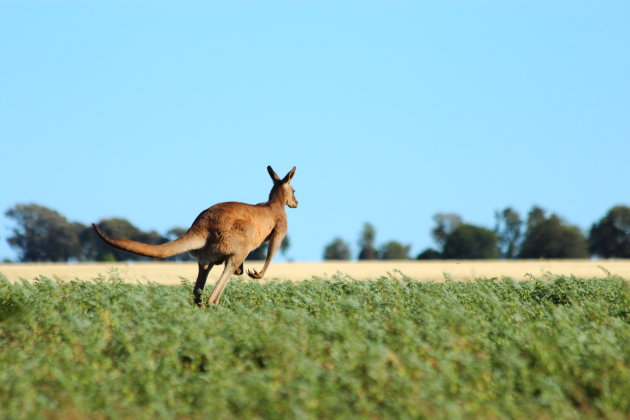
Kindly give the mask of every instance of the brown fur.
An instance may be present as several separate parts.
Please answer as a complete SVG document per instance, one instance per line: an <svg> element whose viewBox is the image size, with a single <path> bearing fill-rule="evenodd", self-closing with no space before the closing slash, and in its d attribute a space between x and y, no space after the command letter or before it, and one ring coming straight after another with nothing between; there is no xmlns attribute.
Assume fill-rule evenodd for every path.
<svg viewBox="0 0 630 420"><path fill-rule="evenodd" d="M260 272L252 269L247 272L251 278L258 279L263 277L273 257L279 248L287 232L287 218L284 206L296 208L298 204L290 183L296 170L295 167L281 180L269 165L267 169L274 183L267 202L252 205L238 202L226 202L217 204L202 212L196 219L186 233L176 240L160 245L151 245L124 239L112 238L106 235L93 224L96 233L107 243L119 249L154 258L164 258L184 252L188 252L197 259L199 269L194 291L194 300L197 305L201 305L201 297L209 271L214 265L225 264L224 269L209 299L209 303L217 305L231 274L243 275L243 262L249 253L265 242L269 242L266 259Z"/></svg>

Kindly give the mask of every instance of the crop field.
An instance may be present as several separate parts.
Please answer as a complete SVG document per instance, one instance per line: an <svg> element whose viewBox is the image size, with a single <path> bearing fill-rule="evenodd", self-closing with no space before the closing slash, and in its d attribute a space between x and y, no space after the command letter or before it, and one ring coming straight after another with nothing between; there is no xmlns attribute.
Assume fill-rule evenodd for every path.
<svg viewBox="0 0 630 420"><path fill-rule="evenodd" d="M550 274L583 277L605 277L611 274L617 276L630 279L630 260L612 260L490 260L374 261L348 262L343 261L272 263L263 282L273 279L298 281L314 278L328 278L340 272L355 279L373 279L399 271L418 281L468 280L479 278L496 278L507 277L517 280L526 280L532 276L539 277ZM166 262L137 262L133 263L88 263L68 264L62 263L0 264L0 273L5 275L10 281L35 280L39 275L56 280L92 279L100 275L116 275L128 282L155 283L177 285L184 279L194 281L197 274L197 267L195 262L178 263ZM208 284L215 283L221 272L222 267L214 267L210 274ZM263 263L259 261L245 261L245 268L261 268Z"/></svg>
<svg viewBox="0 0 630 420"><path fill-rule="evenodd" d="M39 277L33 281L13 281L0 276L0 419L253 419L386 418L409 419L553 419L596 418L627 419L630 415L630 289L626 280L610 274L596 278L544 275L517 282L507 278L460 281L421 282L397 273L359 282L342 275L296 282L274 280L266 283L232 280L219 306L196 308L191 303L192 284L185 279L174 285L132 283L115 272L87 281L62 281Z"/></svg>

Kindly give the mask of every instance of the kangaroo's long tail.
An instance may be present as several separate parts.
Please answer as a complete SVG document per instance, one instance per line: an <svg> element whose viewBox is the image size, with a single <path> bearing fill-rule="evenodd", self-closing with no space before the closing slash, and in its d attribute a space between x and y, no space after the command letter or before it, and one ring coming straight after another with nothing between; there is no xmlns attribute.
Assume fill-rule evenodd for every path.
<svg viewBox="0 0 630 420"><path fill-rule="evenodd" d="M103 241L116 248L126 251L145 256L156 258L164 258L189 251L202 248L205 244L206 240L196 232L191 232L190 230L179 238L167 243L159 245L151 245L131 240L115 238L110 237L105 234L94 224L92 225L96 232Z"/></svg>

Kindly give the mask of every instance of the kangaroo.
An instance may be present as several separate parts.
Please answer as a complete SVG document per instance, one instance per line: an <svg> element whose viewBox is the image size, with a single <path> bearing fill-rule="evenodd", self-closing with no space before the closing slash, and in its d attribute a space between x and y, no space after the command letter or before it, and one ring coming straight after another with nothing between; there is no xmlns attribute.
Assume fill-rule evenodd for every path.
<svg viewBox="0 0 630 420"><path fill-rule="evenodd" d="M268 201L254 205L237 202L227 202L219 203L200 213L186 233L177 239L161 245L151 245L135 241L108 237L95 224L91 224L100 238L111 246L130 252L154 258L164 258L188 251L198 261L198 274L194 288L193 295L195 304L201 306L202 293L210 270L215 265L224 264L224 269L208 300L208 304L218 304L231 274L242 275L244 271L243 262L249 253L264 242L269 241L266 259L260 272L253 269L246 271L250 278L257 279L263 278L273 257L278 250L287 232L287 218L284 205L295 208L299 205L294 195L295 191L290 184L297 167L292 168L282 180L270 166L266 166L273 183Z"/></svg>

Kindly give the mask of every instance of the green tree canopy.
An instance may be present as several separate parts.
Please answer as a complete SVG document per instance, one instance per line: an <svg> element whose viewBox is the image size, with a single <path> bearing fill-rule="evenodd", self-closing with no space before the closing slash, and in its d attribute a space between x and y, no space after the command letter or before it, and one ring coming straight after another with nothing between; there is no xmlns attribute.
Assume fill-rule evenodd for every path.
<svg viewBox="0 0 630 420"><path fill-rule="evenodd" d="M378 253L375 247L375 243L376 233L375 227L369 222L365 222L362 229L358 243L360 251L358 257L359 260L371 260L378 259Z"/></svg>
<svg viewBox="0 0 630 420"><path fill-rule="evenodd" d="M432 217L436 225L432 230L431 233L434 239L440 248L443 249L448 237L456 230L456 228L462 224L462 219L459 215L452 213L437 213Z"/></svg>
<svg viewBox="0 0 630 420"><path fill-rule="evenodd" d="M87 227L81 234L81 239L84 246L84 257L89 260L108 261L142 260L149 258L114 248L102 241L93 230L91 227ZM141 241L145 241L150 240L154 242L158 241L157 235L147 234L142 231L126 219L120 218L109 218L98 221L99 228L106 234L113 237Z"/></svg>
<svg viewBox="0 0 630 420"><path fill-rule="evenodd" d="M250 260L257 261L265 260L267 256L268 242L263 242L260 246L252 251L246 258L246 260ZM290 240L288 235L286 235L281 244L280 248L280 252L284 255L286 255L286 252L290 246Z"/></svg>
<svg viewBox="0 0 630 420"><path fill-rule="evenodd" d="M409 253L411 246L409 245L404 245L397 241L389 241L381 246L379 250L379 254L382 260L402 260L409 259Z"/></svg>
<svg viewBox="0 0 630 420"><path fill-rule="evenodd" d="M578 227L570 225L563 221L560 217L555 214L546 217L544 210L539 207L533 207L529 214L527 224L527 230L521 248L519 255L520 258L584 258L588 257L588 248L586 239Z"/></svg>
<svg viewBox="0 0 630 420"><path fill-rule="evenodd" d="M290 248L291 242L289 236L290 235L285 235L282 242L280 246L280 251L283 256L286 256L286 254L289 248Z"/></svg>
<svg viewBox="0 0 630 420"><path fill-rule="evenodd" d="M323 256L325 260L349 260L351 256L350 248L348 244L340 238L336 238L325 247Z"/></svg>
<svg viewBox="0 0 630 420"><path fill-rule="evenodd" d="M519 251L522 232L521 228L523 223L518 212L510 207L506 207L502 212L495 212L495 217L496 223L495 228L495 232L498 238L499 253L502 258L512 259L517 257Z"/></svg>
<svg viewBox="0 0 630 420"><path fill-rule="evenodd" d="M264 242L257 248L250 252L250 253L246 258L246 260L255 261L259 261L264 260L266 259L268 243Z"/></svg>
<svg viewBox="0 0 630 420"><path fill-rule="evenodd" d="M180 237L186 233L188 229L181 227L172 227L166 234L166 239L170 241L174 240ZM180 261L192 261L195 259L188 253L183 253L167 258L167 260Z"/></svg>
<svg viewBox="0 0 630 420"><path fill-rule="evenodd" d="M464 223L460 225L447 237L442 255L447 259L491 259L498 258L497 235L492 231L486 228Z"/></svg>
<svg viewBox="0 0 630 420"><path fill-rule="evenodd" d="M17 249L20 261L29 262L37 262L44 261L61 262L73 258L79 258L81 251L79 232L85 227L78 223L70 223L66 218L56 211L37 204L18 204L4 213L8 218L13 219L16 225L12 231L12 235L7 240L10 246Z"/></svg>
<svg viewBox="0 0 630 420"><path fill-rule="evenodd" d="M187 231L187 229L182 227L173 227L168 231L166 237L170 240L174 240L184 235Z"/></svg>
<svg viewBox="0 0 630 420"><path fill-rule="evenodd" d="M610 209L602 219L591 227L589 238L589 248L592 254L605 258L630 258L630 207L619 205Z"/></svg>
<svg viewBox="0 0 630 420"><path fill-rule="evenodd" d="M418 260L432 260L441 259L443 258L442 253L432 248L427 248L421 252L417 257Z"/></svg>

